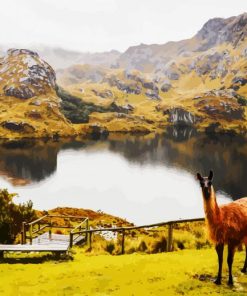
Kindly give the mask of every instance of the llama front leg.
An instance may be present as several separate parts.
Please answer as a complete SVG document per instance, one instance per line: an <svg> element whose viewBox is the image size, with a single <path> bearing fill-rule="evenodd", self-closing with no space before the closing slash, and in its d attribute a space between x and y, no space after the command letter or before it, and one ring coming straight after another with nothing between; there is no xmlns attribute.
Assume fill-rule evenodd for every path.
<svg viewBox="0 0 247 296"><path fill-rule="evenodd" d="M241 272L246 273L247 267L247 245L245 245L246 251L246 256L244 265L242 269L241 268Z"/></svg>
<svg viewBox="0 0 247 296"><path fill-rule="evenodd" d="M222 270L223 256L224 244L217 244L216 246L216 250L218 257L218 273L217 277L215 281L215 284L220 285L221 283L222 274Z"/></svg>
<svg viewBox="0 0 247 296"><path fill-rule="evenodd" d="M232 265L235 251L235 247L236 247L234 244L230 243L228 245L228 255L227 260L229 271L229 276L228 285L233 285L232 269Z"/></svg>

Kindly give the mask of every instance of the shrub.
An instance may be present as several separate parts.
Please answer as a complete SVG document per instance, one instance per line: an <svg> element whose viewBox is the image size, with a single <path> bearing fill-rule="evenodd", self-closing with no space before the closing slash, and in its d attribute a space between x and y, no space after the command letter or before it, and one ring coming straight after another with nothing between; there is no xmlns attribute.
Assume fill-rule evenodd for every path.
<svg viewBox="0 0 247 296"><path fill-rule="evenodd" d="M151 247L151 253L156 253L165 252L167 248L167 240L164 236L160 236L159 239L154 242Z"/></svg>
<svg viewBox="0 0 247 296"><path fill-rule="evenodd" d="M106 108L90 103L85 102L81 99L70 94L60 87L57 86L56 91L57 95L61 98L62 102L61 103L61 110L65 117L73 123L75 124L82 123L87 123L89 120L89 114L93 112L106 112L107 110Z"/></svg>
<svg viewBox="0 0 247 296"><path fill-rule="evenodd" d="M15 240L17 235L21 232L22 224L23 220L29 222L37 217L36 216L35 212L32 208L33 205L31 201L18 205L14 204L12 200L18 194L9 193L7 189L0 189L0 243L11 243Z"/></svg>
<svg viewBox="0 0 247 296"><path fill-rule="evenodd" d="M247 106L247 99L244 97L239 95L237 100L239 104L239 105L243 106Z"/></svg>
<svg viewBox="0 0 247 296"><path fill-rule="evenodd" d="M139 245L137 250L140 252L145 252L148 248L145 241L143 240L142 240Z"/></svg>
<svg viewBox="0 0 247 296"><path fill-rule="evenodd" d="M107 242L106 249L107 252L111 254L112 254L115 248L114 242Z"/></svg>

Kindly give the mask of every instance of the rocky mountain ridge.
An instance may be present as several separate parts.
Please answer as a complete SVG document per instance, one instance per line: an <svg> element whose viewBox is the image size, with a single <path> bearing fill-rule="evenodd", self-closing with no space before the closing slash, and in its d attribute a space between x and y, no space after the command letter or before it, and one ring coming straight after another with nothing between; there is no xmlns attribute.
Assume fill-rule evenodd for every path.
<svg viewBox="0 0 247 296"><path fill-rule="evenodd" d="M246 130L247 83L247 64L246 60L247 52L247 13L238 16L225 19L217 18L209 20L193 38L176 42L169 42L163 45L142 45L131 47L119 57L115 66L110 68L88 65L76 65L58 72L58 82L73 93L82 98L89 98L95 102L103 102L98 93L111 93L112 100L125 103L131 104L134 110L133 114L141 114L149 121L159 122L162 127L163 122L169 122L173 124L189 124L206 128L217 120L222 129Z"/></svg>
<svg viewBox="0 0 247 296"><path fill-rule="evenodd" d="M66 69L60 69L55 73L52 67L41 59L37 53L24 49L11 49L0 60L0 135L7 138L10 134L16 137L32 136L37 137L75 135L79 135L87 133L104 134L111 132L152 132L163 131L167 125L190 126L200 129L215 132L222 131L247 132L247 40L246 35L247 13L226 19L217 18L208 21L203 27L193 38L176 42L169 42L163 45L142 45L130 48L123 54L116 53L114 65L83 64L73 65Z"/></svg>
<svg viewBox="0 0 247 296"><path fill-rule="evenodd" d="M124 68L128 70L136 69L145 72L152 72L169 67L169 66L174 58L190 56L197 52L202 52L225 43L234 47L238 46L245 38L247 33L247 12L236 17L232 17L224 19L222 18L214 18L205 23L195 36L189 39L176 42L170 42L159 45L147 45L143 44L131 47L118 58L117 63L120 68Z"/></svg>

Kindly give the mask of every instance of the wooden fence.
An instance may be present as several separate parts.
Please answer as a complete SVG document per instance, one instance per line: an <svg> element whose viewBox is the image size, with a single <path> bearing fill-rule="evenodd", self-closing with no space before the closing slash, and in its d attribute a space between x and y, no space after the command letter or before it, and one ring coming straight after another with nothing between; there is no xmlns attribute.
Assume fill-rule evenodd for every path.
<svg viewBox="0 0 247 296"><path fill-rule="evenodd" d="M79 230L83 235L82 231L84 230L88 230L89 224L88 219L87 217L77 216L54 215L50 215L48 214L43 216L36 220L29 223L23 222L22 225L21 240L22 244L26 244L26 243L28 239L31 245L33 243L32 242L35 237L48 230L49 232L49 237L51 240L52 236L52 229L71 229L70 233L69 234L70 242L70 246L72 246L74 242L78 239L78 233L75 239L74 234L70 235L74 231L78 232ZM54 222L54 218L56 218L63 219L67 221L69 225L58 225ZM71 225L72 220L73 221L79 221L76 226ZM84 232L85 238L86 242L88 234Z"/></svg>
<svg viewBox="0 0 247 296"><path fill-rule="evenodd" d="M78 228L71 231L71 235L70 244L72 247L73 243L73 236L76 235L86 234L87 239L90 249L92 246L92 237L93 233L100 232L110 231L113 232L119 232L122 234L121 247L121 253L124 254L125 252L124 245L125 247L125 235L127 231L142 229L152 228L162 226L168 226L168 231L167 250L168 252L172 251L173 235L173 228L174 224L184 223L189 222L198 222L205 221L205 219L203 218L194 218L192 219L185 219L175 220L158 223L145 225L137 226L124 227L108 228L93 229L89 229L89 224L87 224L87 229L81 229L81 230Z"/></svg>

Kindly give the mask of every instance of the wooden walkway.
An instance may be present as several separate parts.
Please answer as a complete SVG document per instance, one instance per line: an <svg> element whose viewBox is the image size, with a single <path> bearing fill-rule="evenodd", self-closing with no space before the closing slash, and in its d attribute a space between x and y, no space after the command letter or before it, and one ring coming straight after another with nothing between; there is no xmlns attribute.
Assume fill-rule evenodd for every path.
<svg viewBox="0 0 247 296"><path fill-rule="evenodd" d="M8 245L4 244L0 245L0 251L25 252L66 252L69 250L70 246L70 236L68 235L56 234L52 234L51 238L49 238L49 231L38 236L34 239L33 238L32 244L24 244ZM74 244L80 243L85 238L81 236L76 239L78 240L74 241Z"/></svg>
<svg viewBox="0 0 247 296"><path fill-rule="evenodd" d="M0 244L0 257L3 257L4 252L48 252L63 253L67 253L73 245L81 243L86 242L88 236L83 233L76 235L73 234L75 230L80 231L88 229L88 218L83 217L67 216L55 216L47 215L42 217L37 220L27 224L23 222L22 239L22 244ZM73 221L76 219L81 219L80 223L75 226L64 226L60 227L55 224L56 223L52 224L52 218L63 218L67 221L70 217ZM67 229L67 234L62 234L52 233L52 228L56 229L61 228L70 229L69 233ZM47 223L47 218L49 219L49 223ZM45 231L48 227L49 231Z"/></svg>

